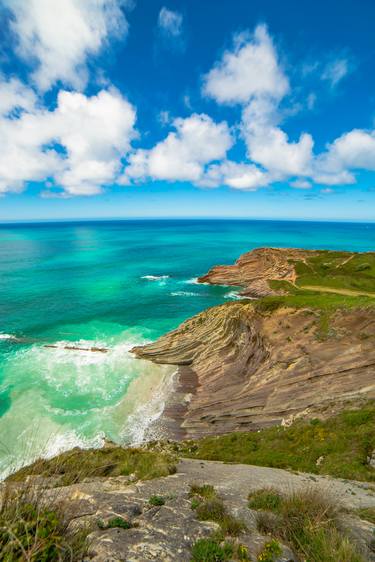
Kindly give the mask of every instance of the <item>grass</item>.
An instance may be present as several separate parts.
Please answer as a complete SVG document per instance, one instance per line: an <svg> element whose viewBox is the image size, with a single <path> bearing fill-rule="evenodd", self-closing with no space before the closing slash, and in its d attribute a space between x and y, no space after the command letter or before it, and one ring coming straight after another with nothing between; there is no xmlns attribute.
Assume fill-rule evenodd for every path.
<svg viewBox="0 0 375 562"><path fill-rule="evenodd" d="M162 506L165 504L165 500L162 496L154 495L149 498L149 504L153 506Z"/></svg>
<svg viewBox="0 0 375 562"><path fill-rule="evenodd" d="M192 554L191 562L224 562L228 560L232 557L233 551L232 545L227 543L222 546L216 540L212 539L199 539L193 545L191 554Z"/></svg>
<svg viewBox="0 0 375 562"><path fill-rule="evenodd" d="M276 510L280 507L281 503L281 498L278 492L271 488L266 488L264 489L255 491L249 494L249 503L248 505L250 509L259 510Z"/></svg>
<svg viewBox="0 0 375 562"><path fill-rule="evenodd" d="M222 500L218 497L214 488L209 485L205 485L201 486L193 483L190 488L190 496L192 499L192 509L195 510L197 519L204 521L212 521L218 523L220 527L221 533L224 537L226 536L237 537L246 528L243 522L230 514L227 510Z"/></svg>
<svg viewBox="0 0 375 562"><path fill-rule="evenodd" d="M356 510L356 512L355 512L360 518L365 520L371 523L375 524L375 508L363 508Z"/></svg>
<svg viewBox="0 0 375 562"><path fill-rule="evenodd" d="M337 477L366 481L375 481L375 470L369 466L367 459L375 447L375 403L370 403L359 409L346 411L324 421L316 419L308 421L298 421L289 427L276 426L256 432L240 432L217 436L210 436L199 440L182 443L178 447L181 456L195 458L282 468L319 474L328 474ZM317 463L321 456L321 462Z"/></svg>
<svg viewBox="0 0 375 562"><path fill-rule="evenodd" d="M273 539L265 544L264 547L257 557L257 562L273 562L282 554L282 550L278 542Z"/></svg>
<svg viewBox="0 0 375 562"><path fill-rule="evenodd" d="M302 490L279 496L281 501L271 514L263 513L259 514L257 521L259 530L263 533L267 533L276 538L288 543L296 554L302 559L317 562L365 562L363 557L339 530L339 523L340 509L337 505L337 502L330 499L327 494L323 495L315 490ZM265 497L269 494L269 490L264 490Z"/></svg>
<svg viewBox="0 0 375 562"><path fill-rule="evenodd" d="M16 492L6 488L3 492L0 513L0 561L5 562L23 561L28 562L71 561L84 559L86 549L86 538L88 531L83 530L72 534L69 530L63 515L59 510L50 508L42 504L40 500L40 489L39 494L29 486L25 489Z"/></svg>
<svg viewBox="0 0 375 562"><path fill-rule="evenodd" d="M102 522L104 521L99 521L98 524L99 528L103 530L108 529L117 528L128 529L132 528L133 525L127 520L119 516L115 516L115 517L110 518L107 523Z"/></svg>
<svg viewBox="0 0 375 562"><path fill-rule="evenodd" d="M59 485L67 485L82 481L86 478L118 476L134 474L136 479L145 480L169 475L175 472L174 458L167 454L140 450L133 448L125 449L118 447L111 447L106 449L94 449L88 450L74 449L48 460L41 459L29 466L23 468L9 477L8 481L21 481L30 475L40 475L44 477L57 477Z"/></svg>

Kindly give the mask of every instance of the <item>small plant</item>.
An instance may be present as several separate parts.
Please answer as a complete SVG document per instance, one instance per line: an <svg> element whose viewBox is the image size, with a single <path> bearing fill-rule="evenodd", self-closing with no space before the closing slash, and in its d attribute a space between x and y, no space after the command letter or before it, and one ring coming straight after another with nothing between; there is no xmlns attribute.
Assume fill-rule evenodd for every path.
<svg viewBox="0 0 375 562"><path fill-rule="evenodd" d="M259 510L276 510L280 507L282 499L280 495L277 491L272 488L263 488L265 489L258 490L249 494L249 503L248 505L250 509Z"/></svg>
<svg viewBox="0 0 375 562"><path fill-rule="evenodd" d="M190 496L198 496L202 498L209 499L213 498L217 496L215 489L212 485L204 484L205 485L192 484L190 487Z"/></svg>
<svg viewBox="0 0 375 562"><path fill-rule="evenodd" d="M201 501L199 499L195 498L194 497L191 501L191 507L193 510L198 509L196 508L200 505Z"/></svg>
<svg viewBox="0 0 375 562"><path fill-rule="evenodd" d="M341 534L338 519L340 511L336 501L331 501L329 497L321 495L315 490L301 490L282 497L279 507L271 513L260 512L257 518L258 530L263 533L272 535L289 544L302 559L317 562L364 562L363 558L345 536ZM263 562L273 558L257 558Z"/></svg>
<svg viewBox="0 0 375 562"><path fill-rule="evenodd" d="M65 561L84 558L86 549L85 545L87 532L83 530L73 535L67 529L68 524L60 511L48 508L39 501L41 490L34 490L30 485L27 489L16 493L4 488L0 513L0 561L5 562L25 561L32 562L46 562L54 560Z"/></svg>
<svg viewBox="0 0 375 562"><path fill-rule="evenodd" d="M153 506L162 506L165 504L165 500L162 496L154 495L149 498L149 504Z"/></svg>
<svg viewBox="0 0 375 562"><path fill-rule="evenodd" d="M274 562L276 558L282 554L282 550L279 543L275 540L271 540L265 544L263 549L257 558L258 562Z"/></svg>
<svg viewBox="0 0 375 562"><path fill-rule="evenodd" d="M357 515L362 519L363 519L372 523L375 524L375 508L374 508L368 507L370 508L363 508L356 510Z"/></svg>
<svg viewBox="0 0 375 562"><path fill-rule="evenodd" d="M104 521L99 521L98 523L98 527L103 530L107 529L116 528L129 529L133 527L133 525L127 520L119 516L115 516L115 517L110 518L107 523L102 522Z"/></svg>
<svg viewBox="0 0 375 562"><path fill-rule="evenodd" d="M206 520L218 522L222 521L226 514L226 510L222 500L217 498L213 498L200 503L196 509L196 514L198 519L201 520L206 521Z"/></svg>
<svg viewBox="0 0 375 562"><path fill-rule="evenodd" d="M194 544L192 548L192 555L191 562L224 562L230 559L231 555L232 557L233 549L229 543L225 543L222 547L218 542L213 539L198 539Z"/></svg>

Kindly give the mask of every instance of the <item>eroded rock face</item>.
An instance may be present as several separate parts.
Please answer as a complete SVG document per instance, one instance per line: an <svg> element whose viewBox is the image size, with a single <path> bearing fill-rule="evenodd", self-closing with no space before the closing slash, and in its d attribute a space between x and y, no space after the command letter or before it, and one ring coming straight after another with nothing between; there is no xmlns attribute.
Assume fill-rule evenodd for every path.
<svg viewBox="0 0 375 562"><path fill-rule="evenodd" d="M219 285L239 286L243 288L241 294L257 298L278 293L270 288L267 280L280 280L294 282L296 277L293 261L304 261L308 256L311 257L319 254L319 252L296 249L272 248L258 248L242 255L233 265L221 265L213 267L206 275L198 278L198 282Z"/></svg>
<svg viewBox="0 0 375 562"><path fill-rule="evenodd" d="M170 419L174 417L184 434L179 430L178 437L194 438L210 434L253 429L280 423L327 408L331 415L350 400L375 397L374 371L375 367L375 318L372 310L337 311L329 320L329 333L321 333L319 312L305 309L280 309L270 313L258 313L251 303L240 303L227 304L209 309L186 321L178 328L153 343L132 349L138 357L156 362L181 366L179 396L183 396L184 376L196 381L196 386L188 392L183 410L167 412ZM169 437L177 437L172 431Z"/></svg>

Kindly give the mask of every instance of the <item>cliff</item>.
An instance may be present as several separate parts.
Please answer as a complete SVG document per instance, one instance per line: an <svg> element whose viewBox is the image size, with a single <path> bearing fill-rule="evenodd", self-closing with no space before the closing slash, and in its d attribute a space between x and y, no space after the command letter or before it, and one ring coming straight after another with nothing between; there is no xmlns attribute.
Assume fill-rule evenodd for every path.
<svg viewBox="0 0 375 562"><path fill-rule="evenodd" d="M244 255L232 266L217 266L199 281L240 285L247 294L267 285L267 294L284 293L285 297L267 297L255 302L245 301L230 303L209 309L188 320L155 342L132 350L137 357L180 367L177 388L164 414L163 429L168 436L175 438L197 437L240 430L251 430L275 424L288 423L297 416L336 411L349 402L375 397L374 369L375 365L375 329L374 298L354 295L355 291L351 284L354 278L359 295L370 293L364 289L375 287L372 272L374 254L358 254L296 250L260 249ZM268 284L271 279L275 282L289 282L274 292ZM306 290L302 285L307 277L310 284L316 284L316 291Z"/></svg>

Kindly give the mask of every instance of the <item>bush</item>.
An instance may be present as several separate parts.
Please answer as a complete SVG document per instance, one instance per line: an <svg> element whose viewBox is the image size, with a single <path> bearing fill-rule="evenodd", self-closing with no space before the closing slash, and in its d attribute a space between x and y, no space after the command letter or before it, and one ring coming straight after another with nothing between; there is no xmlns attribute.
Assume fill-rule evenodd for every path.
<svg viewBox="0 0 375 562"><path fill-rule="evenodd" d="M162 496L154 495L149 498L149 504L153 506L162 506L165 504L165 500Z"/></svg>
<svg viewBox="0 0 375 562"><path fill-rule="evenodd" d="M248 505L250 509L259 510L276 510L280 507L281 503L281 496L277 491L272 488L265 488L260 490L255 491L249 494L249 503Z"/></svg>
<svg viewBox="0 0 375 562"><path fill-rule="evenodd" d="M0 561L5 562L26 561L30 562L71 561L80 559L84 557L86 548L85 544L87 532L83 531L74 534L68 532L67 523L59 511L45 506L39 501L41 490L34 490L30 487L18 492L10 492L6 489L3 495L0 513Z"/></svg>
<svg viewBox="0 0 375 562"><path fill-rule="evenodd" d="M233 550L230 544L226 543L222 546L216 541L212 539L200 539L196 541L192 548L192 557L191 562L224 562L229 560L232 554Z"/></svg>
<svg viewBox="0 0 375 562"><path fill-rule="evenodd" d="M296 553L303 559L319 562L364 562L364 560L347 538L340 533L338 521L340 511L336 502L314 490L305 490L292 493L282 497L280 505L274 511L274 515L268 514L261 514L257 519L258 528L261 532L270 534L290 544Z"/></svg>
<svg viewBox="0 0 375 562"><path fill-rule="evenodd" d="M105 530L103 529L119 528L128 529L132 528L133 525L127 520L119 516L115 516L115 517L110 518L106 524L102 521L98 522L98 525L100 529Z"/></svg>

